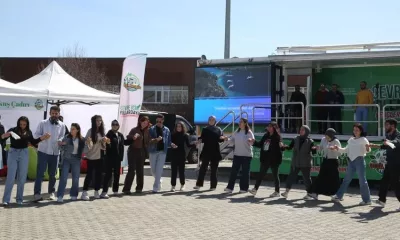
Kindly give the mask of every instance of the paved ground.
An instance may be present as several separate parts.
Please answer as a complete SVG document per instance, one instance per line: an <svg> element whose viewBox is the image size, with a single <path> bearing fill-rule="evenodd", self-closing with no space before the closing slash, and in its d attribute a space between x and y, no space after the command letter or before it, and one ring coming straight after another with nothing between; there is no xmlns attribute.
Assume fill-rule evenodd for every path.
<svg viewBox="0 0 400 240"><path fill-rule="evenodd" d="M287 200L280 198L271 199L267 197L273 190L271 183L261 188L256 198L246 194L226 194L222 192L226 184L226 178L222 178L217 190L212 192L206 190L198 192L193 191L195 173L193 169L188 169L187 192L169 193L169 177L164 178L164 192L157 194L146 193L139 195L114 197L107 200L79 201L74 202L66 201L62 204L46 201L37 204L29 203L21 207L0 208L0 239L104 239L231 239L353 239L400 239L400 212L395 211L400 205L394 197L389 197L387 207L383 209L372 206L357 206L360 199L359 194L347 195L343 204L334 204L325 196L319 201L303 201L304 192L301 186L291 194ZM32 200L33 182L28 182L25 189L26 201ZM151 189L152 178L146 169L145 190ZM1 181L0 194L2 195L5 183ZM171 173L166 166L165 177ZM46 190L47 183L43 183ZM83 175L80 180L83 184Z"/></svg>

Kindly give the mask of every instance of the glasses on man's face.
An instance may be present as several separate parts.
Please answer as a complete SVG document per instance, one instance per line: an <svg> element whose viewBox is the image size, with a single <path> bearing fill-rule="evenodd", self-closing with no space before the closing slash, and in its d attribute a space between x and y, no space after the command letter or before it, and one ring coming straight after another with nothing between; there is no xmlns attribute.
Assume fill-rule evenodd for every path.
<svg viewBox="0 0 400 240"><path fill-rule="evenodd" d="M117 124L112 124L112 126L120 126Z"/></svg>
<svg viewBox="0 0 400 240"><path fill-rule="evenodd" d="M155 122L157 123L163 123L163 121L162 120L158 120L158 121Z"/></svg>

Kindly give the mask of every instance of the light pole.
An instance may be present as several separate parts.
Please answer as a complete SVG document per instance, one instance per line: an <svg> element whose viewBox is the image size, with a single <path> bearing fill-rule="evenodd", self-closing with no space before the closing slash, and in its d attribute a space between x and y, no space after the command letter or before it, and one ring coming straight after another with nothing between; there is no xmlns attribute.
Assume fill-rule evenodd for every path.
<svg viewBox="0 0 400 240"><path fill-rule="evenodd" d="M225 59L229 59L230 57L230 24L231 6L231 0L226 0L226 8L225 25L225 42L224 53L224 57Z"/></svg>

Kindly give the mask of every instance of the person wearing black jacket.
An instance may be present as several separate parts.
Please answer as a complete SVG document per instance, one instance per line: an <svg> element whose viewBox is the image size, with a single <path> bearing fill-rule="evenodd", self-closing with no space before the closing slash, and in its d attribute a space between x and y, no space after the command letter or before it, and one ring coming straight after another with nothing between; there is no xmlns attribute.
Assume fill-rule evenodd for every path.
<svg viewBox="0 0 400 240"><path fill-rule="evenodd" d="M260 169L259 174L254 187L250 192L251 194L256 195L260 185L263 179L267 173L268 169L271 168L274 180L275 186L275 192L270 195L270 197L276 197L280 196L280 186L279 171L279 167L282 162L282 154L283 146L282 139L278 131L279 128L277 122L270 122L267 127L267 131L261 139L260 141L254 141L253 146L260 148Z"/></svg>
<svg viewBox="0 0 400 240"><path fill-rule="evenodd" d="M297 85L295 87L295 93L294 91L291 95L290 102L302 102L304 106L305 109L307 102L307 100L305 94L300 91L300 87L301 86ZM300 104L294 104L290 106L290 108L292 112L292 117L300 118L302 115L302 111L304 111L304 110ZM301 126L301 119L293 119L290 124L292 132L297 132L297 128L299 129Z"/></svg>
<svg viewBox="0 0 400 240"><path fill-rule="evenodd" d="M196 143L191 144L189 141L189 135L185 132L187 131L183 122L178 122L175 126L175 128L171 136L171 148L172 146L171 153L171 191L175 191L176 181L177 175L179 169L179 175L181 187L180 190L183 191L185 183L185 165L187 154L186 147L193 147Z"/></svg>
<svg viewBox="0 0 400 240"><path fill-rule="evenodd" d="M29 126L29 118L23 116L18 119L16 127L10 129L5 133L1 135L0 141L4 142L11 136L12 136L10 140L11 144L10 150L8 152L8 168L7 177L4 190L3 203L4 206L8 206L10 202L11 194L14 183L17 175L17 194L16 198L17 204L23 204L23 197L24 185L26 181L28 170L28 164L29 160L28 151L28 144L35 145L39 143L39 142L50 138L50 135L47 133L39 138L36 139L34 138Z"/></svg>
<svg viewBox="0 0 400 240"><path fill-rule="evenodd" d="M193 189L198 190L203 186L205 175L207 171L209 165L211 165L211 176L210 174L211 185L210 190L215 190L218 182L217 177L218 166L220 161L222 158L220 150L220 142L224 142L227 138L223 136L223 132L220 128L216 126L216 116L210 116L208 120L208 125L203 129L199 138L199 142L201 142L204 144L200 155L201 164L196 185Z"/></svg>
<svg viewBox="0 0 400 240"><path fill-rule="evenodd" d="M106 137L110 139L110 143L106 145L106 151L104 169L105 175L103 179L103 189L100 198L109 198L108 194L107 194L109 186L110 181L113 174L113 187L112 185L113 194L116 195L118 194L120 176L121 166L121 162L123 161L124 153L124 145L129 145L134 141L131 139L125 140L123 134L118 131L120 127L118 120L113 120L111 126L112 124L112 129L107 132Z"/></svg>
<svg viewBox="0 0 400 240"><path fill-rule="evenodd" d="M336 129L338 133L338 134L342 134L342 115L341 110L342 112L342 107L340 106L333 106L328 108L330 124L330 128ZM330 92L328 93L327 100L329 104L343 104L345 103L345 99L343 93L336 88L338 88L337 84L332 84L332 88Z"/></svg>
<svg viewBox="0 0 400 240"><path fill-rule="evenodd" d="M393 119L388 119L385 121L386 139L382 145L374 144L370 144L370 147L376 148L380 148L386 150L386 163L382 178L380 184L379 195L379 199L375 202L380 206L384 207L386 203L386 199L389 187L389 185L393 189L398 200L400 203L400 133L397 129L397 120Z"/></svg>

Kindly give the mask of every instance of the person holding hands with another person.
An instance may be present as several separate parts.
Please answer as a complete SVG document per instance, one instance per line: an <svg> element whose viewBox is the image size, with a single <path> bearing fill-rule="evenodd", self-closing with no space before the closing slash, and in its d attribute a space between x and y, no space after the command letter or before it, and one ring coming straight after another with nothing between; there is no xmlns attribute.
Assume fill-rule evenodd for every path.
<svg viewBox="0 0 400 240"><path fill-rule="evenodd" d="M101 115L94 115L91 119L91 127L88 131L85 138L86 139L86 143L87 173L84 182L83 191L81 197L81 199L86 201L90 200L87 191L89 190L89 186L93 178L94 173L94 198L99 200L100 196L99 191L101 186L102 180L103 161L104 155L104 151L106 148L106 144L110 143L110 139L105 136L105 132L104 125Z"/></svg>
<svg viewBox="0 0 400 240"><path fill-rule="evenodd" d="M240 189L240 193L244 193L248 191L249 187L250 177L250 166L253 155L253 148L252 146L255 141L254 135L249 126L247 118L241 118L239 124L239 128L231 137L227 139L234 144L234 154L231 172L229 180L228 185L225 189L225 192L232 193L234 189L235 182L238 174L241 168Z"/></svg>
<svg viewBox="0 0 400 240"><path fill-rule="evenodd" d="M50 139L50 134L46 133L42 136L38 138L34 138L29 125L29 120L26 116L21 116L17 122L17 126L8 130L8 131L0 136L0 143L5 142L11 135L11 145L8 151L8 161L7 165L8 167L7 176L5 184L3 200L3 205L8 206L10 202L11 194L14 184L17 175L17 189L16 200L19 205L23 204L23 199L24 185L26 181L28 172L28 164L29 160L28 153L28 148L29 144L35 145L42 141Z"/></svg>
<svg viewBox="0 0 400 240"><path fill-rule="evenodd" d="M385 167L382 178L380 184L379 195L379 199L375 202L379 205L383 207L386 205L386 199L388 191L390 186L395 193L395 195L400 203L400 133L397 129L397 120L393 119L387 119L385 122L386 138L381 145L379 144L372 144L368 145L373 148L378 148L386 150L386 162Z"/></svg>
<svg viewBox="0 0 400 240"><path fill-rule="evenodd" d="M188 153L187 149L194 146L198 143L196 142L189 143L189 135L185 132L187 131L183 122L178 122L175 126L174 132L172 133L171 138L172 143L171 144L172 149L171 152L171 191L175 191L176 181L177 175L179 170L180 185L181 184L180 191L184 190L185 182L185 166L186 160Z"/></svg>
<svg viewBox="0 0 400 240"><path fill-rule="evenodd" d="M358 123L353 126L353 137L350 138L347 143L347 146L343 148L337 145L333 146L330 146L330 149L338 151L341 153L346 153L348 157L348 164L345 176L341 185L339 189L336 194L332 196L332 200L338 202L343 200L343 196L352 180L355 173L357 174L359 181L360 188L362 200L359 205L371 205L370 191L366 177L366 166L365 157L367 153L371 151L370 144L366 137L363 125Z"/></svg>

